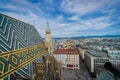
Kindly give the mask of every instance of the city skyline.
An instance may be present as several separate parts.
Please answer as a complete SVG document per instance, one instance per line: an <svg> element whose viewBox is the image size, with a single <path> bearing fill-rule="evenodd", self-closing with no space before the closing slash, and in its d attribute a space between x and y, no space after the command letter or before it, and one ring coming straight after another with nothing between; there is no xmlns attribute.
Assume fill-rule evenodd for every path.
<svg viewBox="0 0 120 80"><path fill-rule="evenodd" d="M98 35L96 36L107 35L120 35L120 14L119 16L120 10L120 4L119 6L120 0L100 0L98 3L98 0L84 0L86 1L80 0L39 0L4 0L0 0L0 13L2 13L20 20L23 21L24 21L33 25L35 25L36 28L43 38L44 36L45 38L45 30L47 26L47 20L48 22L52 32L52 36L55 37L64 37L83 36L93 36Z"/></svg>

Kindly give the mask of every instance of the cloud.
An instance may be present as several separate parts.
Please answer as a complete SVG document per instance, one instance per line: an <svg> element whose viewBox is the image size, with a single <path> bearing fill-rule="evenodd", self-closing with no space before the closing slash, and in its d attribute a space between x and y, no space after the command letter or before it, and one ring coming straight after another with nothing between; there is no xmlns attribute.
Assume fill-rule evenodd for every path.
<svg viewBox="0 0 120 80"><path fill-rule="evenodd" d="M26 0L16 0L18 1L14 0L10 0L12 1L9 3L0 3L0 7L6 10L9 10L7 12L15 13L20 14L24 14L24 15L28 14L32 12L37 14L38 15L39 12L40 14L39 15L43 16L44 15L46 14L40 9L39 8L38 4L36 5L37 4L33 4L29 2Z"/></svg>
<svg viewBox="0 0 120 80"><path fill-rule="evenodd" d="M53 0L46 0L44 1L48 4L53 4Z"/></svg>
<svg viewBox="0 0 120 80"><path fill-rule="evenodd" d="M57 18L59 19L48 18L50 19L48 19L44 17L40 17L35 14L31 12L30 14L25 15L21 14L21 15L14 13L6 13L7 15L14 16L16 18L25 22L28 21L26 22L30 22L30 24L33 24L33 21L35 21L35 26L38 31L41 35L43 37L45 37L45 30L47 26L46 27L46 22L49 21L49 25L52 31L52 36L55 37L59 37L57 36L62 37L64 37L71 36L75 34L77 35L79 35L75 33L78 32L79 32L83 30L90 29L98 30L103 29L112 25L114 23L107 22L109 18L110 17L102 17L86 20L78 19L77 18L78 22L73 22L69 23L69 22L67 23L60 20L62 19ZM73 18L72 16L71 18Z"/></svg>
<svg viewBox="0 0 120 80"><path fill-rule="evenodd" d="M61 15L58 15L57 19L59 20L63 20L65 18Z"/></svg>
<svg viewBox="0 0 120 80"><path fill-rule="evenodd" d="M79 21L80 20L78 15L75 15L69 18L67 19L74 21Z"/></svg>
<svg viewBox="0 0 120 80"><path fill-rule="evenodd" d="M101 6L101 5L100 1L99 3L97 2L89 1L85 2L87 1L83 2L80 0L66 0L64 1L63 2L61 5L62 10L66 12L75 13L81 15L85 14L89 12L91 12L97 9Z"/></svg>
<svg viewBox="0 0 120 80"><path fill-rule="evenodd" d="M118 14L115 14L115 10L116 9L110 8L116 5L114 4L118 1L117 0L114 2L110 0L100 0L99 2L95 0L74 0L63 0L60 5L62 6L60 6L56 5L54 8L53 6L51 10L47 10L52 7L51 6L53 4L55 4L56 3L52 1L54 0L45 0L45 4L43 3L38 0L36 3L29 2L29 0L11 0L11 2L9 3L0 3L0 8L4 9L4 11L0 11L1 12L5 14L23 21L31 24L35 23L34 24L36 28L43 38L44 36L45 38L45 32L47 21L49 21L49 25L52 31L52 36L55 37L61 37L85 35L93 35L95 32L96 31L101 31L110 27L116 23L117 22L113 21L113 16L116 20L117 18L119 23L120 19L120 18ZM99 15L95 17L94 17L99 11L102 13L107 13L107 15ZM85 16L83 15L87 15L86 19L82 18ZM55 10L56 8L57 7L58 7L58 10ZM93 32L89 30L95 30ZM46 5L46 3L51 5ZM88 14L92 12L93 14ZM68 15L68 14L72 14L73 15ZM63 11L58 11L61 10ZM54 10L55 12L54 14ZM111 7L110 6L111 4ZM86 32L83 32L84 31Z"/></svg>
<svg viewBox="0 0 120 80"><path fill-rule="evenodd" d="M110 26L114 24L114 23L110 21L110 17L108 16L101 16L103 17L99 17L86 20L83 20L80 22L86 26L88 26L88 28L98 29L102 29Z"/></svg>
<svg viewBox="0 0 120 80"><path fill-rule="evenodd" d="M94 18L84 20L84 19L79 18L79 16L72 16L72 17L67 19L71 20L75 20L77 22L70 23L66 26L69 26L68 32L70 30L74 32L82 30L89 29L99 30L109 27L114 24L116 23L109 21L112 19L108 16L105 16Z"/></svg>
<svg viewBox="0 0 120 80"><path fill-rule="evenodd" d="M101 12L105 11L105 13L108 9L111 10L109 9L113 7L120 2L119 0L114 0L116 1L110 0L98 0L100 1L94 0L64 0L61 5L61 10L66 13L67 11L68 15L70 13L76 14L83 15L93 12L97 11Z"/></svg>

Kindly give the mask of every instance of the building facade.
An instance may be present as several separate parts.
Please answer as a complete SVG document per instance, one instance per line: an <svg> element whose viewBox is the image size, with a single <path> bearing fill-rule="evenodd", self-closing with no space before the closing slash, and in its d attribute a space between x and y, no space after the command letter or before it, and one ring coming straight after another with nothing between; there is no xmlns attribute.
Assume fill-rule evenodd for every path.
<svg viewBox="0 0 120 80"><path fill-rule="evenodd" d="M84 58L86 49L82 49L80 46L79 49L78 47L79 53L83 61L84 61Z"/></svg>
<svg viewBox="0 0 120 80"><path fill-rule="evenodd" d="M112 58L109 57L107 53L101 52L97 52L93 50L88 50L90 51L86 51L85 54L85 59L84 59L86 66L88 70L91 74L92 76L97 77L103 72L104 68L105 61L106 62L110 62L115 65L118 66L120 65L120 59Z"/></svg>
<svg viewBox="0 0 120 80"><path fill-rule="evenodd" d="M62 48L58 48L54 53L54 57L59 61L62 63L62 67L64 68L75 69L79 69L79 53L77 49L73 47L74 48L66 48L68 49Z"/></svg>
<svg viewBox="0 0 120 80"><path fill-rule="evenodd" d="M106 50L109 56L109 57L113 58L120 59L120 50Z"/></svg>

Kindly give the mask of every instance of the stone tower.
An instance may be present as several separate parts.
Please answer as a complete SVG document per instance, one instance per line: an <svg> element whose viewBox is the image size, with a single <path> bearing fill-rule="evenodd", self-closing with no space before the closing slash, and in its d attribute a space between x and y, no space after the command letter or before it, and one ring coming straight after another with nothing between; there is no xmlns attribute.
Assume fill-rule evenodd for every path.
<svg viewBox="0 0 120 80"><path fill-rule="evenodd" d="M49 23L47 21L47 27L45 32L46 34L45 42L45 46L46 46L48 50L48 54L51 55L53 55L53 46L52 42L51 31L49 27Z"/></svg>

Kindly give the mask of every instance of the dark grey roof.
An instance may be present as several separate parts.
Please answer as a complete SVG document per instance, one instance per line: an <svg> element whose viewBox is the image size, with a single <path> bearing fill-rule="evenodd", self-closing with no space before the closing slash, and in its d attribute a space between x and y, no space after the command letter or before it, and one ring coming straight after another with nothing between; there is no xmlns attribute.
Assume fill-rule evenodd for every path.
<svg viewBox="0 0 120 80"><path fill-rule="evenodd" d="M108 71L105 70L96 80L116 80L113 74ZM118 80L120 80L119 78Z"/></svg>

